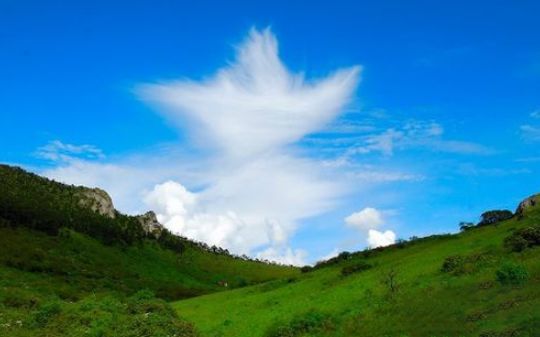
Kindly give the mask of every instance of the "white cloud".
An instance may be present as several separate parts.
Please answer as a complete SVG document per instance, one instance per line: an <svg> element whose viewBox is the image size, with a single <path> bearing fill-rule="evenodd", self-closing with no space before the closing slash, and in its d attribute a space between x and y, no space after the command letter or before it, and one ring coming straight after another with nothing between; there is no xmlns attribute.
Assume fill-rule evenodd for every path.
<svg viewBox="0 0 540 337"><path fill-rule="evenodd" d="M320 129L335 118L349 101L357 85L360 68L354 67L337 71L325 78L314 81L306 81L302 74L293 74L283 65L278 55L278 42L268 28L262 32L252 29L246 41L238 47L236 62L227 67L219 70L215 76L202 82L195 82L186 80L157 84L149 84L141 86L138 91L142 98L165 108L164 112L183 127L186 120L190 123L200 141L222 150L227 155L244 157L276 149L299 140L304 136Z"/></svg>
<svg viewBox="0 0 540 337"><path fill-rule="evenodd" d="M305 257L303 251L289 249L286 244L301 220L328 211L347 190L346 183L332 175L321 162L296 155L289 147L304 136L319 130L334 119L351 100L359 79L360 67L338 70L324 78L308 81L303 75L290 72L279 59L277 40L269 29L263 31L251 30L248 37L237 49L236 61L217 71L213 77L200 81L185 80L141 85L136 91L142 99L150 102L182 130L192 134L197 155L186 156L174 153L146 153L105 163L86 160L75 160L63 163L43 173L64 182L103 187L111 193L119 209L132 213L153 207L166 226L185 236L221 246L239 254L244 253L293 264L302 264Z"/></svg>
<svg viewBox="0 0 540 337"><path fill-rule="evenodd" d="M349 226L359 230L363 235L367 235L367 242L369 247L373 248L390 245L395 242L396 236L394 232L390 230L387 230L383 232L375 229L385 223L382 212L372 207L367 207L359 211L352 214L345 218L345 223Z"/></svg>
<svg viewBox="0 0 540 337"><path fill-rule="evenodd" d="M352 227L354 227L362 230L366 230L379 227L384 221L381 213L377 209L369 207L366 207L360 211L353 213L347 217L345 219L346 224Z"/></svg>
<svg viewBox="0 0 540 337"><path fill-rule="evenodd" d="M480 144L465 141L449 140L443 137L444 131L443 127L439 124L435 122L417 121L407 121L402 126L389 128L379 133L371 134L361 137L360 142L356 145L349 148L345 154L348 157L358 154L365 154L378 152L386 156L392 156L396 150L402 150L418 148L436 152L441 152L463 154L484 155L493 153L493 150Z"/></svg>
<svg viewBox="0 0 540 337"><path fill-rule="evenodd" d="M53 161L70 161L79 158L83 158L92 159L96 158L100 159L104 158L103 152L98 148L92 145L75 145L62 142L58 140L54 140L43 146L37 149L36 154L39 158L41 158Z"/></svg>
<svg viewBox="0 0 540 337"><path fill-rule="evenodd" d="M536 118L540 119L540 109L538 109L530 113L530 117L535 118Z"/></svg>
<svg viewBox="0 0 540 337"><path fill-rule="evenodd" d="M275 261L283 264L288 265L303 266L307 264L306 262L307 252L301 249L296 249L294 250L289 247L278 248L270 247L265 250L257 254L257 258L265 260Z"/></svg>
<svg viewBox="0 0 540 337"><path fill-rule="evenodd" d="M421 181L425 179L424 175L406 173L402 172L382 171L377 171L372 168L367 170L352 173L353 177L364 182L371 183L391 182L406 181Z"/></svg>
<svg viewBox="0 0 540 337"><path fill-rule="evenodd" d="M520 128L523 139L533 142L536 141L540 141L540 127L536 127L531 125L522 125Z"/></svg>
<svg viewBox="0 0 540 337"><path fill-rule="evenodd" d="M321 261L325 261L335 257L339 255L340 251L336 248L334 248L331 252L325 255L318 260Z"/></svg>
<svg viewBox="0 0 540 337"><path fill-rule="evenodd" d="M382 232L372 229L370 229L368 233L368 238L367 240L370 247L373 248L381 247L390 245L395 243L396 237L395 233L393 231L389 230Z"/></svg>

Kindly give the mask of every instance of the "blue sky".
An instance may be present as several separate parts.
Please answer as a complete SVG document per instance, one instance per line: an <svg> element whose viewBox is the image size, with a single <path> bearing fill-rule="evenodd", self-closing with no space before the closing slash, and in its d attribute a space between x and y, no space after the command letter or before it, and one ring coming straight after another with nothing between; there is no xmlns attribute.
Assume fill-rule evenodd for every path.
<svg viewBox="0 0 540 337"><path fill-rule="evenodd" d="M455 231L460 220L475 221L484 209L513 208L521 198L540 191L540 30L537 21L540 5L537 1L422 2L382 1L376 3L292 1L261 4L246 1L185 3L169 1L89 2L4 1L0 2L0 159L67 182L102 186L111 192L119 209L133 214L154 207L168 225L187 236L228 247L236 252L293 263L311 262L337 251L358 249L416 235Z"/></svg>

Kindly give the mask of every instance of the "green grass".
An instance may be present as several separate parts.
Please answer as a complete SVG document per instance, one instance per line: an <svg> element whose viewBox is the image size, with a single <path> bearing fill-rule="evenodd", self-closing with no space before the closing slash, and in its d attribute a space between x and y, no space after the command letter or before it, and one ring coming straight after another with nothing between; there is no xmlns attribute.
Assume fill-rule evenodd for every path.
<svg viewBox="0 0 540 337"><path fill-rule="evenodd" d="M502 242L516 229L540 223L540 212L538 207L521 220L514 219L490 226L473 229L456 235L429 238L409 243L402 248L394 246L366 257L359 255L342 263L290 278L232 291L213 294L180 301L173 304L178 313L196 326L203 336L378 336L540 336L540 248L530 248L520 253L509 252ZM525 268L529 277L523 285L504 285L497 282L497 271L510 261ZM442 266L446 257L461 255L464 262L458 273L442 272ZM368 263L373 267L345 276L341 272L344 267L358 264L360 260ZM396 289L391 291L387 281L390 272L394 272Z"/></svg>
<svg viewBox="0 0 540 337"><path fill-rule="evenodd" d="M193 334L191 326L179 318L163 299L169 300L194 296L227 289L217 284L219 280L228 280L233 287L245 283L251 284L298 274L296 269L241 260L224 255L219 255L194 247L188 247L180 254L163 248L154 241L150 240L136 246L107 246L88 236L72 231L63 231L61 236L50 236L38 231L22 228L0 227L0 336L131 336L127 333L134 329L142 335L148 330L148 336L162 335L173 336L166 331L185 331L180 336L189 336ZM145 312L139 312L131 309L132 298L142 289L148 289L159 298L152 297L145 305L154 306L153 312L156 320L143 320Z"/></svg>
<svg viewBox="0 0 540 337"><path fill-rule="evenodd" d="M540 336L540 226L540 206L533 207L507 221L471 229L455 235L434 236L375 250L344 255L303 274L295 268L244 260L167 233L159 237L147 235L134 217L118 214L115 219L105 218L79 206L77 192L84 188L63 185L8 166L0 166L0 336L27 337L34 336L147 337L229 337L370 336L423 337L466 336L493 337ZM230 287L220 286L224 280Z"/></svg>

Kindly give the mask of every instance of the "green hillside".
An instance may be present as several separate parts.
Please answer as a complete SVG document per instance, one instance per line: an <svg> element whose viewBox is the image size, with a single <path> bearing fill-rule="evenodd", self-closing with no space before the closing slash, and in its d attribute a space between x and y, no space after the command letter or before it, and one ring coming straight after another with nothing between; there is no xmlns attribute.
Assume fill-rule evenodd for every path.
<svg viewBox="0 0 540 337"><path fill-rule="evenodd" d="M96 337L183 336L220 337L371 336L421 337L472 336L485 337L540 336L540 195L526 200L516 212L502 211L485 212L479 224L462 224L460 233L410 239L387 247L353 253L345 253L312 267L294 268L245 259L231 255L225 250L195 242L176 236L162 228L151 227L139 217L124 215L111 208L105 192L81 187L63 185L13 167L0 164L0 336L28 337L33 336L89 336Z"/></svg>
<svg viewBox="0 0 540 337"><path fill-rule="evenodd" d="M444 235L404 242L382 249L342 255L333 261L301 275L242 289L214 294L176 302L173 308L197 327L203 336L285 336L424 336L428 337L457 336L540 336L540 207L531 205L522 214L500 222L487 221L480 226L472 227L464 226L465 231L455 235Z"/></svg>
<svg viewBox="0 0 540 337"><path fill-rule="evenodd" d="M0 336L191 336L195 334L191 325L179 318L166 302L295 275L299 273L298 269L237 258L220 249L213 248L164 232L158 237L144 231L136 218L117 213L112 219L88 209L87 204L78 202L83 188L60 184L15 168L1 165L0 173Z"/></svg>

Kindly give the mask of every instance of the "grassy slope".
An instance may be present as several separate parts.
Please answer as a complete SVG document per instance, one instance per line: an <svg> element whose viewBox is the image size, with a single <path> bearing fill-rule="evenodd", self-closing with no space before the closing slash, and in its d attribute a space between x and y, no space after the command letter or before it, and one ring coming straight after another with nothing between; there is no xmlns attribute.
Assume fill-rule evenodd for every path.
<svg viewBox="0 0 540 337"><path fill-rule="evenodd" d="M234 284L240 279L247 283L256 283L297 274L296 269L241 260L222 255L218 255L193 247L187 246L185 251L179 254L163 248L152 241L148 241L141 245L122 247L104 245L94 239L70 230L67 235L57 236L49 236L39 232L22 228L0 228L0 268L14 270L39 275L39 279L48 279L58 287L71 288L73 292L79 292L103 290L113 290L126 293L132 293L142 288L151 289L164 298L187 297L224 289L216 283L220 280L227 280Z"/></svg>
<svg viewBox="0 0 540 337"><path fill-rule="evenodd" d="M142 289L149 289L161 298L175 299L223 290L225 289L217 285L218 280L232 280L241 278L243 282L254 283L297 274L296 269L235 259L222 255L218 255L190 246L181 255L163 248L153 241L146 242L142 245L127 247L107 246L87 236L71 231L59 236L49 236L37 231L21 228L0 228L0 336L106 336L114 333L119 337L130 331L138 331L143 337L142 330L147 329L154 331L150 336L162 336L154 332L157 327L166 326L168 330L178 318L167 318L168 310L165 303L152 304L153 299L148 303L133 305L141 310L138 314L143 315L148 311L156 313L156 317L166 321L132 328L137 312L129 303L133 302L132 296ZM50 322L42 325L36 323L41 312L51 305L57 305L62 315L54 315ZM117 327L117 320L124 320L127 326ZM15 325L18 320L24 322L22 326ZM192 336L191 331L184 336ZM152 309L156 304L159 309Z"/></svg>
<svg viewBox="0 0 540 337"><path fill-rule="evenodd" d="M175 300L227 289L217 284L222 280L226 280L231 288L297 275L299 269L238 259L226 254L214 253L181 237L174 243L182 245L181 253L170 249L159 240L141 236L140 224L127 216L117 216L116 220L106 219L88 210L78 208L75 193L81 189L60 184L9 166L0 165L0 293L0 336L173 336L194 336L193 330L176 315L164 300ZM85 235L73 229L83 228ZM109 232L118 237L106 237Z"/></svg>
<svg viewBox="0 0 540 337"><path fill-rule="evenodd" d="M512 219L496 225L474 229L454 236L429 239L413 243L404 248L393 247L365 259L374 268L345 277L340 272L344 265L357 263L362 257L296 277L232 291L219 293L176 302L173 306L181 316L194 323L204 336L264 336L277 327L295 326L290 321L305 322L310 320L320 327L309 332L310 336L540 336L540 248L529 249L521 253L511 253L503 247L503 241L514 229L540 222L540 209L536 208L521 220ZM508 260L523 264L531 276L524 286L503 286L495 281L495 271ZM472 265L470 272L457 276L442 272L441 267L445 258L457 254L468 256L478 255L482 259ZM396 271L399 290L393 297L383 281L391 269ZM301 336L292 329L281 336Z"/></svg>

